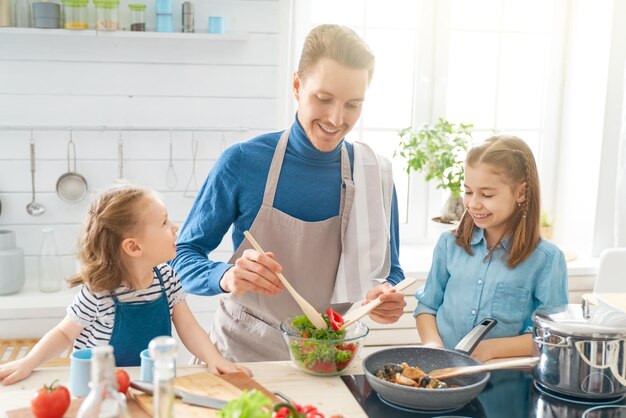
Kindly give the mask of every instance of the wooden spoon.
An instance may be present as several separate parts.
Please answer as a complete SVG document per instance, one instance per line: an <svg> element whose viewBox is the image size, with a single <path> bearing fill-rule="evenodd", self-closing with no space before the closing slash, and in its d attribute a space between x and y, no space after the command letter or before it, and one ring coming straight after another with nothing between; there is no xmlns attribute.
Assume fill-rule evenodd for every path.
<svg viewBox="0 0 626 418"><path fill-rule="evenodd" d="M502 369L526 367L531 367L537 364L539 360L538 356L518 359L508 360L473 366L456 367L437 369L427 373L431 378L443 379L481 372Z"/></svg>
<svg viewBox="0 0 626 418"><path fill-rule="evenodd" d="M349 326L353 324L361 318L366 315L382 303L380 296L378 298L352 311L347 313L343 318L345 322L341 325L340 329L344 329ZM393 287L399 292L405 289L415 283L416 279L414 278L405 278L405 279Z"/></svg>
<svg viewBox="0 0 626 418"><path fill-rule="evenodd" d="M314 326L318 329L327 329L327 325L321 314L294 289L287 280L282 273L276 273L279 279L301 308L304 313ZM244 235L258 252L265 253L265 252L258 243L248 231L244 231Z"/></svg>

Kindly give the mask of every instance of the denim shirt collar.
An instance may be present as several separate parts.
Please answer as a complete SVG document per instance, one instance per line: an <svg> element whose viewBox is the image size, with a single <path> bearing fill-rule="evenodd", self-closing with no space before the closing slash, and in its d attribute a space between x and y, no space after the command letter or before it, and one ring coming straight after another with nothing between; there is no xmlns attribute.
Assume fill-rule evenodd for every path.
<svg viewBox="0 0 626 418"><path fill-rule="evenodd" d="M473 246L480 244L483 242L485 243L483 245L487 246L486 239L484 233L484 229L475 227L473 231L471 240L470 241L470 245ZM505 251L510 252L511 246L512 237L513 236L509 235L501 240L500 245Z"/></svg>

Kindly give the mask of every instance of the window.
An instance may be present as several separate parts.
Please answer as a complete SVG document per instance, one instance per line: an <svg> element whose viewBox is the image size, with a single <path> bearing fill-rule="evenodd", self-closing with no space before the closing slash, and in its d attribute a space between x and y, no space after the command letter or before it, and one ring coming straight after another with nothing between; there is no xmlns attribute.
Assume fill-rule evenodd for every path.
<svg viewBox="0 0 626 418"><path fill-rule="evenodd" d="M455 123L474 123L474 140L480 142L498 131L520 136L531 146L538 162L544 195L544 206L549 212L554 206L552 190L555 186L556 168L551 162L557 150L556 140L560 115L560 92L565 24L564 2L493 0L450 0L446 1L384 0L316 0L295 2L294 48L300 48L307 32L319 23L336 23L349 26L362 36L373 51L377 60L376 69L360 121L347 139L366 141L379 153L391 159L397 146L399 129L434 122L440 115ZM425 183L420 174L406 175L402 160L394 159L394 176L399 200L402 243L428 243L434 238L428 219L437 215L444 198L433 186ZM300 54L298 49L294 55L295 69Z"/></svg>

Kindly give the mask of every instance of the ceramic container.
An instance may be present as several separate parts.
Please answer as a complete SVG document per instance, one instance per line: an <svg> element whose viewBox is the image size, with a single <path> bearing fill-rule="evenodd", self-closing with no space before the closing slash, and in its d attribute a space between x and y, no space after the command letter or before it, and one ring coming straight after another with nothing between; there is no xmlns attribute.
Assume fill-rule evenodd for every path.
<svg viewBox="0 0 626 418"><path fill-rule="evenodd" d="M16 239L15 232L10 230L0 230L0 295L6 295L19 292L24 287L25 277L24 251L16 246Z"/></svg>

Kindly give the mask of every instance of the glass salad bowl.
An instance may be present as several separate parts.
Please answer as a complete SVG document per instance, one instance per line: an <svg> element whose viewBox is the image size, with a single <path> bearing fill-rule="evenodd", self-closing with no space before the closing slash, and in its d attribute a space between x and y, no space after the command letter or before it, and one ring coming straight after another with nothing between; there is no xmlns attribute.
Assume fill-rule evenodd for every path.
<svg viewBox="0 0 626 418"><path fill-rule="evenodd" d="M331 325L327 315L322 314L328 325L328 330L317 330L304 315L295 316L288 318L281 323L280 327L289 351L291 359L297 368L309 374L320 376L333 376L341 374L351 363L357 355L370 329L363 323L358 321L343 330L335 331Z"/></svg>

